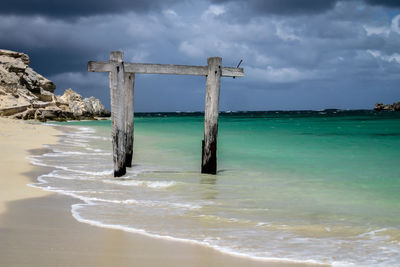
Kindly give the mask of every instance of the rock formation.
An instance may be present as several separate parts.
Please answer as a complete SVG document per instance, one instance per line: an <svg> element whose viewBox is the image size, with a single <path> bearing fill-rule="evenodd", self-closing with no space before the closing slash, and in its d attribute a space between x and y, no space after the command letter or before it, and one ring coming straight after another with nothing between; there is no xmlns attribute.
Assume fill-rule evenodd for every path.
<svg viewBox="0 0 400 267"><path fill-rule="evenodd" d="M62 96L57 96L57 102L60 108L65 111L72 112L73 116L78 118L81 117L108 117L111 115L109 111L105 109L100 100L94 97L84 98L80 95L71 89L67 89Z"/></svg>
<svg viewBox="0 0 400 267"><path fill-rule="evenodd" d="M62 97L54 95L54 91L57 86L51 81L39 74L29 67L29 56L23 53L0 49L0 116L6 116L19 119L34 119L42 121L50 120L92 119L95 117L106 117L110 116L110 112L106 110L99 100L93 97L82 99L82 97L71 89L67 89Z"/></svg>
<svg viewBox="0 0 400 267"><path fill-rule="evenodd" d="M380 102L379 102L375 104L374 109L374 110L379 111L385 110L388 111L400 111L400 102L396 102L392 104L384 104Z"/></svg>

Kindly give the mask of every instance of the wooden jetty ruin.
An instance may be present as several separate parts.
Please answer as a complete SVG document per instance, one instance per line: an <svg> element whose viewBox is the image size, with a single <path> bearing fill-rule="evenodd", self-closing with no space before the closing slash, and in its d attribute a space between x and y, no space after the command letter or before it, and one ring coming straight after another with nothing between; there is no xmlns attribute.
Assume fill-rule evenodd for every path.
<svg viewBox="0 0 400 267"><path fill-rule="evenodd" d="M208 65L204 66L173 65L165 64L132 63L124 62L123 56L123 52L117 51L110 54L110 60L106 62L96 62L92 61L88 62L88 71L93 72L109 72L109 78L111 102L112 137L114 169L114 176L117 177L123 176L126 172L126 167L131 167L132 163L133 145L134 113L133 107L135 74L165 74L206 76L206 89L204 127L204 138L202 142L202 158L201 173L216 174L217 170L217 144L220 88L220 77L244 77L243 68L227 67L222 67L222 58L218 57L211 57L207 59Z"/></svg>

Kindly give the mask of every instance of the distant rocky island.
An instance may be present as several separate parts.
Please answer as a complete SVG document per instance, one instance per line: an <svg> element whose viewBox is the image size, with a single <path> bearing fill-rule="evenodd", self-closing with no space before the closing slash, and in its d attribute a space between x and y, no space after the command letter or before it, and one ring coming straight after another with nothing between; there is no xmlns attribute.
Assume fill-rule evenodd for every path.
<svg viewBox="0 0 400 267"><path fill-rule="evenodd" d="M389 111L400 111L400 102L396 102L392 104L384 104L380 102L379 102L375 104L374 110L380 111L384 110Z"/></svg>
<svg viewBox="0 0 400 267"><path fill-rule="evenodd" d="M32 119L42 121L53 120L60 121L71 120L94 119L97 117L109 117L110 113L96 97L84 98L83 97L71 89L67 89L61 97L54 94L56 85L51 81L39 74L29 67L30 61L29 56L23 53L7 50L0 49L0 116L28 120Z"/></svg>

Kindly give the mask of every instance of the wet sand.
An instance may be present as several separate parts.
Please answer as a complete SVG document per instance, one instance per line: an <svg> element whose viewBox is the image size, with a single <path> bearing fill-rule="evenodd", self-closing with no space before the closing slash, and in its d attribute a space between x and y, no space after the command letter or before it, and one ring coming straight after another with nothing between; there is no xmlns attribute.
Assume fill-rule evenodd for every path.
<svg viewBox="0 0 400 267"><path fill-rule="evenodd" d="M307 266L303 264L258 261L224 254L210 248L186 243L153 238L138 234L130 233L119 230L101 228L78 222L71 216L71 204L78 203L78 200L63 195L46 192L26 185L42 173L50 172L48 168L41 168L31 165L26 157L31 153L43 153L43 145L57 142L57 130L48 126L4 119L0 119L0 266L250 266Z"/></svg>

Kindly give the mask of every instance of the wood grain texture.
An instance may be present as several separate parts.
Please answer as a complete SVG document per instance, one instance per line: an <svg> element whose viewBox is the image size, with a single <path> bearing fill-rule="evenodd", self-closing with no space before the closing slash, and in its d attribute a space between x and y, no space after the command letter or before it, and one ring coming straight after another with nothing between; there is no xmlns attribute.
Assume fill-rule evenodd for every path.
<svg viewBox="0 0 400 267"><path fill-rule="evenodd" d="M112 135L113 154L114 168L114 177L118 177L122 176L126 173L125 160L126 155L125 148L126 139L125 120L125 109L124 100L125 96L124 79L124 73L123 52L111 52L110 57L110 63L112 64L112 68L109 73L111 104Z"/></svg>
<svg viewBox="0 0 400 267"><path fill-rule="evenodd" d="M244 72L243 68L226 67L222 67L222 71L221 76L224 77L244 77Z"/></svg>
<svg viewBox="0 0 400 267"><path fill-rule="evenodd" d="M108 72L112 71L113 66L111 62L110 61L102 62L89 61L88 64L88 71L91 72Z"/></svg>
<svg viewBox="0 0 400 267"><path fill-rule="evenodd" d="M208 73L206 81L206 92L205 107L204 130L204 138L202 148L202 163L201 172L209 174L216 174L217 168L217 143L218 127L219 107L220 85L222 58L218 57L208 58Z"/></svg>
<svg viewBox="0 0 400 267"><path fill-rule="evenodd" d="M126 167L132 167L132 161L134 138L133 131L134 133L134 82L136 73L145 74L161 74L184 75L206 76L206 93L205 106L204 129L204 138L202 142L202 160L201 173L216 174L217 170L217 144L218 128L220 85L220 81L221 77L244 77L244 72L243 68L228 67L222 67L222 58L218 57L214 57L208 58L208 66L202 66L177 65L163 64L135 63L123 63L123 52L111 52L110 61L104 62L100 62L88 61L88 71L95 72L109 72L111 100L113 150L114 172L114 177L123 176L126 172Z"/></svg>
<svg viewBox="0 0 400 267"><path fill-rule="evenodd" d="M208 66L200 66L178 65L161 64L139 63L125 63L125 72L145 74L160 74L185 75L204 76L208 75ZM108 72L112 70L112 65L108 62L99 62L89 61L88 66L88 71L95 72ZM244 73L243 68L226 67L222 67L222 71L221 76L226 77L243 77Z"/></svg>
<svg viewBox="0 0 400 267"><path fill-rule="evenodd" d="M125 117L126 139L126 156L125 167L132 167L133 148L134 140L134 91L135 73L125 72L124 78L125 90Z"/></svg>

